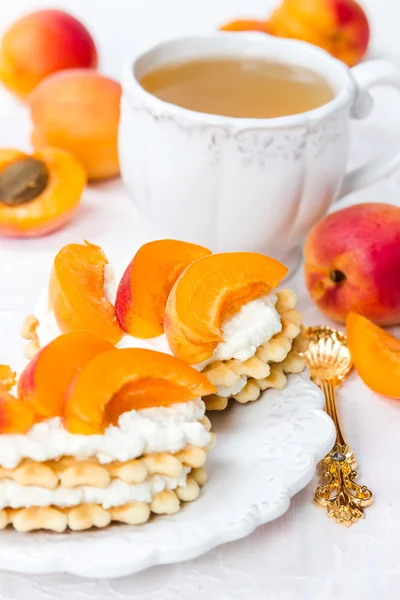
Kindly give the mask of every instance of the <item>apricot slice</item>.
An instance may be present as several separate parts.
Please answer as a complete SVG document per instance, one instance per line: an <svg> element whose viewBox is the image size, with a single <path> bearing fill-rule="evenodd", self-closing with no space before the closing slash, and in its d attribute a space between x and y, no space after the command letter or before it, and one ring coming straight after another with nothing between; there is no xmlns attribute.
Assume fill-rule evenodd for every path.
<svg viewBox="0 0 400 600"><path fill-rule="evenodd" d="M141 247L127 268L120 282L117 294L115 307L118 320L123 330L130 335L141 338L155 337L161 335L164 330L163 325L166 301L175 282L187 266L198 259L211 254L211 251L204 247L176 240L158 240L146 244Z"/></svg>
<svg viewBox="0 0 400 600"><path fill-rule="evenodd" d="M347 318L346 328L349 348L355 368L361 378L368 387L377 393L400 400L400 340L395 337L366 318L354 312L350 312Z"/></svg>
<svg viewBox="0 0 400 600"><path fill-rule="evenodd" d="M8 149L0 150L0 234L11 237L32 237L47 234L60 228L68 222L78 207L86 181L86 175L82 166L72 154L63 150L51 148L47 148L30 155Z"/></svg>
<svg viewBox="0 0 400 600"><path fill-rule="evenodd" d="M200 259L189 266L182 274L173 287L167 301L164 324L165 332L170 348L176 356L192 364L198 363L211 357L214 350L221 340L221 324L234 314L245 304L268 293L272 288L276 287L287 273L287 268L276 260L257 253L240 252L211 255Z"/></svg>
<svg viewBox="0 0 400 600"><path fill-rule="evenodd" d="M104 353L92 359L77 375L69 390L65 408L65 426L70 432L73 427L74 433L78 433L75 427L80 421L88 423L93 432L102 433L107 423L106 418L107 405L112 401L116 394L128 384L140 384L133 395L138 400L138 404L134 406L130 403L131 408L141 408L169 404L177 401L179 395L173 394L169 397L165 396L166 384L183 388L184 392L180 401L185 401L212 393L215 389L205 376L175 357L147 349L129 348ZM146 385L146 380L152 380L151 384ZM148 398L146 391L148 387Z"/></svg>
<svg viewBox="0 0 400 600"><path fill-rule="evenodd" d="M105 414L106 422L117 425L119 416L123 413L134 409L137 410L154 406L166 406L181 402L187 402L193 398L192 392L186 388L161 380L149 379L144 379L136 382L130 382L126 384L115 394L106 407Z"/></svg>
<svg viewBox="0 0 400 600"><path fill-rule="evenodd" d="M34 410L28 405L26 405L14 396L8 392L5 385L0 384L0 434L24 434L31 428L34 423Z"/></svg>
<svg viewBox="0 0 400 600"><path fill-rule="evenodd" d="M24 370L18 382L18 396L25 404L31 406L38 417L53 417L62 415L66 392L69 386L79 371L86 363L99 354L116 349L111 343L89 331L73 331L60 336L43 348L27 366Z"/></svg>
<svg viewBox="0 0 400 600"><path fill-rule="evenodd" d="M118 342L123 334L118 324L113 306L105 296L104 287L104 275L105 267L108 261L101 248L85 241L85 244L71 244L63 247L55 257L49 284L49 302L58 325L62 332L77 330L86 330L94 333L114 344Z"/></svg>
<svg viewBox="0 0 400 600"><path fill-rule="evenodd" d="M0 364L0 385L4 386L7 391L11 389L16 383L16 372L13 371L10 366L6 365Z"/></svg>

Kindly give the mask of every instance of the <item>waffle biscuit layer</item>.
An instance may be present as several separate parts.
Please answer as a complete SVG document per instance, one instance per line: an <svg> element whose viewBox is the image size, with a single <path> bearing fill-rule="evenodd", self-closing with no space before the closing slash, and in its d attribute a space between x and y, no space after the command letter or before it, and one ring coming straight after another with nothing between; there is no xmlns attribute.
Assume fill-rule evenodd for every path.
<svg viewBox="0 0 400 600"><path fill-rule="evenodd" d="M174 455L167 453L153 453L124 463L116 462L101 465L96 458L80 461L73 457L64 457L58 461L49 461L38 463L27 459L22 461L15 469L0 469L0 480L11 480L24 487L35 486L52 491L59 487L68 488L75 488L79 486L89 486L100 489L105 489L116 479L133 484L144 482L153 475L162 475L173 478L179 477L186 470L190 469L185 486L179 486L173 490L166 489L154 495L150 503L133 501L121 506L106 508L98 504L81 504L77 506L65 508L60 506L35 506L23 508L5 508L0 511L0 529L10 525L22 532L45 529L61 533L68 528L75 531L98 527L105 527L113 521L136 525L146 522L152 513L159 514L171 514L179 510L181 502L195 501L200 492L200 488L207 480L205 465L207 453L214 445L215 437L212 433L212 440L207 448L188 446Z"/></svg>
<svg viewBox="0 0 400 600"><path fill-rule="evenodd" d="M23 459L15 469L6 469L0 466L0 480L9 479L22 486L36 486L53 491L59 486L70 488L81 486L91 486L102 489L107 488L113 479L118 479L129 484L136 484L143 483L149 477L153 475L161 475L174 478L179 477L186 467L195 468L203 467L206 461L207 453L215 443L215 436L211 433L212 439L208 447L202 448L188 445L182 450L174 455L166 452L147 454L137 459L133 459L123 463L116 461L102 465L97 458L79 460L74 457L62 457L59 461L51 460L43 462L36 462L29 459Z"/></svg>
<svg viewBox="0 0 400 600"><path fill-rule="evenodd" d="M281 290L276 292L278 297L276 308L281 316L282 330L269 341L258 348L254 356L243 362L233 359L225 361L217 361L205 367L203 371L211 383L217 386L217 393L204 398L207 410L223 410L227 407L230 396L240 403L245 403L257 400L262 391L270 388L280 390L286 386L287 379L286 375L300 373L305 369L305 362L301 354L308 348L308 343L304 334L304 328L302 324L302 315L295 307L297 300L296 294L291 290ZM240 387L238 391L231 392L236 387Z"/></svg>
<svg viewBox="0 0 400 600"><path fill-rule="evenodd" d="M189 502L195 500L199 495L201 486L205 481L205 474L202 468L198 470L194 469L188 477L185 487L179 487L174 490L164 490L153 497L151 503L141 502L131 502L122 506L106 509L97 504L83 504L69 508L62 508L54 506L22 508L16 509L4 509L0 511L0 530L11 524L18 532L28 532L42 529L62 533L68 528L74 531L82 531L93 527L102 528L107 526L114 521L134 525L139 525L148 521L152 513L160 515L172 514L177 512L180 508L181 502Z"/></svg>

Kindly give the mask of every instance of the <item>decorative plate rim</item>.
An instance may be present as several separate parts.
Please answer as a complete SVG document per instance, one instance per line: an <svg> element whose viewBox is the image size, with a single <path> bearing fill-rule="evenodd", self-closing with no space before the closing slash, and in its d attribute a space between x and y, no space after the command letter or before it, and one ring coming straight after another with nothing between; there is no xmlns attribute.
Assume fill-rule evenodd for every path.
<svg viewBox="0 0 400 600"><path fill-rule="evenodd" d="M33 574L67 573L84 577L112 578L130 575L153 566L191 560L222 544L240 539L250 534L259 526L282 516L289 509L291 498L308 484L314 476L316 464L332 448L335 438L334 424L323 410L324 399L322 393L305 374L290 377L287 387L283 391L267 390L264 398L251 405L234 407L229 411L213 418L216 424L217 445L208 458L211 475L199 499L172 516L164 516L142 526L117 525L101 530L77 533L55 534L42 532L23 534L10 529L0 532L0 562L2 570ZM234 492L226 510L227 492L230 484ZM241 475L246 485L241 485ZM208 504L212 510L206 511Z"/></svg>

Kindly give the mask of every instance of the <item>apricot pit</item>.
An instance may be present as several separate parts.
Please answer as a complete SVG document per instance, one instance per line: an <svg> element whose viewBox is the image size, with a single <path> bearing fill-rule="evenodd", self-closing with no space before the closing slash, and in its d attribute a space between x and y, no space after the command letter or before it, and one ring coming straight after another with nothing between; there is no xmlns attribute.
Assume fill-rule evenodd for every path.
<svg viewBox="0 0 400 600"><path fill-rule="evenodd" d="M33 157L25 157L7 166L0 175L0 202L6 205L11 206L22 204L29 202L37 197L46 189L49 178L48 170L43 161Z"/></svg>

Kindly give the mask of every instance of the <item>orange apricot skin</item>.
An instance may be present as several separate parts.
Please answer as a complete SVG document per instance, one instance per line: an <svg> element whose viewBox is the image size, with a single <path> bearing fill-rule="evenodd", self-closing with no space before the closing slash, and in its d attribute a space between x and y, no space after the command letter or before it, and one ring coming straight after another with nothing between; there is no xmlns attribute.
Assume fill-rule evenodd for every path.
<svg viewBox="0 0 400 600"><path fill-rule="evenodd" d="M0 434L24 434L31 428L34 423L35 417L32 407L26 405L7 391L6 386L0 383Z"/></svg>
<svg viewBox="0 0 400 600"><path fill-rule="evenodd" d="M86 363L99 354L114 350L113 345L104 339L88 331L73 331L60 336L42 349L26 367L22 373L18 383L18 396L21 401L33 409L37 417L44 418L50 418L62 415L66 392L69 386L78 372Z"/></svg>
<svg viewBox="0 0 400 600"><path fill-rule="evenodd" d="M17 237L22 238L43 236L54 232L65 226L71 219L79 208L82 194L86 184L86 174L82 166L73 155L63 150L55 148L45 148L41 151L35 152L32 156L44 162L47 167L49 175L49 181L45 190L36 198L29 202L15 206L7 206L0 202L0 235L7 237ZM26 154L13 150L5 149L0 151L0 171L9 165L27 156Z"/></svg>
<svg viewBox="0 0 400 600"><path fill-rule="evenodd" d="M210 358L215 348L221 340L221 326L223 322L237 312L244 304L269 293L271 289L276 287L287 274L287 268L276 260L258 253L240 252L210 255L191 264L181 275L173 287L167 301L164 323L165 333L170 347L175 356L191 364L196 364Z"/></svg>
<svg viewBox="0 0 400 600"><path fill-rule="evenodd" d="M123 333L117 322L113 305L107 299L104 292L104 270L108 261L101 248L92 244L86 243L85 245L77 244L70 244L62 248L55 257L49 281L49 302L60 330L65 333L76 330L88 330L115 344L121 339Z"/></svg>
<svg viewBox="0 0 400 600"><path fill-rule="evenodd" d="M337 58L352 66L358 63L367 51L370 35L370 31L368 19L364 11L358 3L354 0L283 0L281 4L275 9L267 23L268 32L273 35L301 40L321 47Z"/></svg>
<svg viewBox="0 0 400 600"><path fill-rule="evenodd" d="M208 249L197 245L175 240L158 240L143 245L138 251L126 270L119 285L115 304L116 314L121 327L125 332L135 337L144 338L156 337L164 332L164 319L165 307L168 296L175 282L187 266L196 260L212 253Z"/></svg>
<svg viewBox="0 0 400 600"><path fill-rule="evenodd" d="M48 145L62 148L74 154L84 167L90 180L95 180L119 176L118 141L118 129L120 109L121 86L115 81L91 69L73 69L54 74L39 84L29 98L29 107L34 128L32 134L32 143L36 150Z"/></svg>
<svg viewBox="0 0 400 600"><path fill-rule="evenodd" d="M0 79L7 89L24 100L41 80L51 74L64 69L81 68L95 68L97 64L97 53L94 41L85 27L73 16L61 10L41 10L24 16L11 25L3 37L0 48Z"/></svg>
<svg viewBox="0 0 400 600"><path fill-rule="evenodd" d="M376 325L366 318L354 312L349 312L346 323L346 330L349 348L355 369L366 385L376 393L396 399L400 399L400 341L383 329Z"/></svg>
<svg viewBox="0 0 400 600"><path fill-rule="evenodd" d="M191 390L160 380L144 379L138 382L131 382L122 387L113 397L106 407L105 412L107 423L118 424L119 415L132 410L138 410L154 406L168 406L172 404L190 401L193 397Z"/></svg>
<svg viewBox="0 0 400 600"><path fill-rule="evenodd" d="M161 388L165 388L165 382L183 388L188 392L182 397L183 401L216 392L215 387L208 381L206 377L182 361L172 356L150 350L129 348L105 353L94 358L81 370L69 388L64 415L66 428L70 431L70 423L76 424L79 420L89 423L91 428L98 433L102 433L106 425L106 412L107 406L113 398L125 385L137 383L145 379L161 380ZM152 387L150 394L152 402L156 397L156 382ZM145 403L141 398L139 407L143 408ZM142 393L145 398L145 389ZM172 400L176 400L176 395Z"/></svg>
<svg viewBox="0 0 400 600"><path fill-rule="evenodd" d="M229 22L221 26L220 29L222 31L230 31L234 32L249 31L257 31L267 33L267 22L259 20L243 19L237 19Z"/></svg>
<svg viewBox="0 0 400 600"><path fill-rule="evenodd" d="M345 323L347 315L350 311L361 314L379 325L391 325L400 323L400 279L396 274L400 269L400 207L382 203L365 203L351 206L329 214L313 227L309 233L304 247L305 269L305 283L312 300L321 312L337 322ZM343 281L332 281L332 275L336 270L346 276Z"/></svg>

